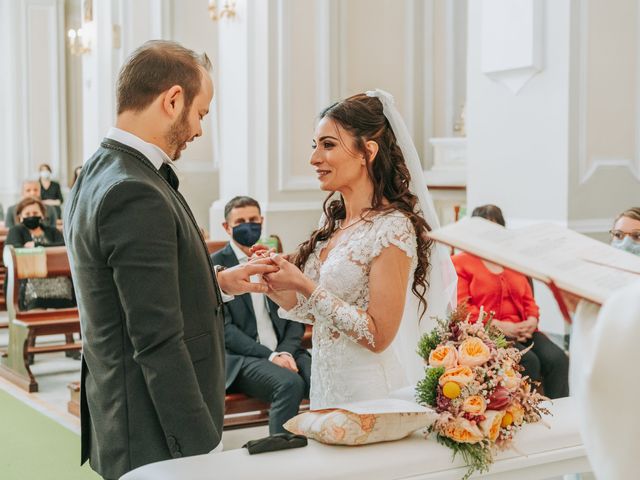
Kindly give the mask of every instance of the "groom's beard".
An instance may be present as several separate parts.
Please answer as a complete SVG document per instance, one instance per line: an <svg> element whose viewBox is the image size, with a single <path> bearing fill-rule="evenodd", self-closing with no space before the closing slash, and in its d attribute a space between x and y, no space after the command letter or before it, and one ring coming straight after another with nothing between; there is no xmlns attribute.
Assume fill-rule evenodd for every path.
<svg viewBox="0 0 640 480"><path fill-rule="evenodd" d="M189 111L184 110L180 116L170 127L165 137L167 144L173 153L170 155L171 159L175 161L180 157L183 145L186 149L186 142L191 138L188 120Z"/></svg>

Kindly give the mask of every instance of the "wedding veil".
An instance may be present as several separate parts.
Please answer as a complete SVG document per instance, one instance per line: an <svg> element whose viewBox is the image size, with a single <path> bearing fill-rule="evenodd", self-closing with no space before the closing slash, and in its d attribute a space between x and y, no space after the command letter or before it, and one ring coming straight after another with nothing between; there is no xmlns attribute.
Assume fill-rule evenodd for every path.
<svg viewBox="0 0 640 480"><path fill-rule="evenodd" d="M421 321L419 315L419 300L408 287L403 316L399 330L391 346L406 374L408 385L413 385L425 374L422 359L416 354L417 344L421 334L431 330L435 324L433 317L445 318L449 311L457 305L457 276L447 248L441 244L435 243L432 248L430 261L431 265L429 273L429 287L426 294L427 309ZM393 96L381 89L365 92L368 96L378 98L382 104L384 113L394 133L411 176L410 191L418 197L421 214L432 229L437 229L440 225L432 199L426 184L420 159L405 122L396 108Z"/></svg>

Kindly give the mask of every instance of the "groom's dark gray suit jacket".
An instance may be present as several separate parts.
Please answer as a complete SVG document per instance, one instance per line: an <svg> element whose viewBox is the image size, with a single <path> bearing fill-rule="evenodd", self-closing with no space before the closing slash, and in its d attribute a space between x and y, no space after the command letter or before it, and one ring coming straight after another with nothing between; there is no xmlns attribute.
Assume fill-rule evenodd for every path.
<svg viewBox="0 0 640 480"><path fill-rule="evenodd" d="M67 202L64 218L64 229L78 302L83 336L81 407L82 441L82 464L89 458L93 468L104 477L117 478L128 471L144 464L177 457L207 453L220 442L224 408L224 341L222 303L207 251L196 222L183 197L171 187L149 160L136 150L106 138L98 150L84 166Z"/></svg>

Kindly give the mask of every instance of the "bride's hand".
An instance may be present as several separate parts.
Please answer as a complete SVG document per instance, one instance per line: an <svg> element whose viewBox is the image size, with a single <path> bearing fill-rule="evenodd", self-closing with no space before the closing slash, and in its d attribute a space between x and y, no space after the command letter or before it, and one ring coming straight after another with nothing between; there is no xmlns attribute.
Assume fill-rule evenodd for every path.
<svg viewBox="0 0 640 480"><path fill-rule="evenodd" d="M300 293L308 297L316 289L316 284L302 273L296 266L285 259L280 255L276 254L272 254L270 258L274 265L278 267L278 271L264 276L263 278L271 290L275 292L284 291L291 291Z"/></svg>

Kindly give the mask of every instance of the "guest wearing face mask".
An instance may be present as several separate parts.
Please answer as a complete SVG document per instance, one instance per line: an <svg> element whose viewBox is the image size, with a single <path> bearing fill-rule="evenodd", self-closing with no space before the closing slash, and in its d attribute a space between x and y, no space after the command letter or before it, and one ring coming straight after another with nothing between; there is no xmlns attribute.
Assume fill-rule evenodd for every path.
<svg viewBox="0 0 640 480"><path fill-rule="evenodd" d="M48 225L44 222L46 209L42 201L34 197L26 197L16 205L16 216L20 222L9 229L6 240L6 245L11 245L16 248L50 247L64 245L64 239L62 233L57 229ZM73 291L73 286L70 279L66 277L53 277L21 280L19 288L19 301L21 310L29 310L39 308L67 308L75 306L75 297ZM67 352L67 357L79 358L76 352Z"/></svg>
<svg viewBox="0 0 640 480"><path fill-rule="evenodd" d="M26 197L16 205L16 215L20 223L17 224L9 229L6 240L6 245L12 245L17 248L25 248L39 246L57 246L64 245L64 240L61 232L55 228L50 226L45 223L45 216L46 208L42 201L34 197Z"/></svg>
<svg viewBox="0 0 640 480"><path fill-rule="evenodd" d="M61 216L61 205L63 202L63 198L60 185L59 183L51 179L52 171L50 165L44 163L39 166L39 181L41 189L41 198L44 204L52 206L56 209L59 217Z"/></svg>
<svg viewBox="0 0 640 480"><path fill-rule="evenodd" d="M640 256L640 207L633 207L621 213L615 220L613 228L610 232L611 236L611 245L616 248L623 250L636 255Z"/></svg>
<svg viewBox="0 0 640 480"><path fill-rule="evenodd" d="M31 180L30 179L23 181L22 186L21 200L32 197L41 200L41 187L38 180ZM13 204L7 208L5 216L5 224L8 229L20 223L20 221L16 212L17 204ZM45 208L45 223L50 226L55 227L60 216L55 207L43 203Z"/></svg>
<svg viewBox="0 0 640 480"><path fill-rule="evenodd" d="M231 301L224 304L226 360L226 388L229 393L238 392L271 403L269 418L269 434L285 432L282 425L297 414L301 401L309 395L311 360L309 353L300 346L305 327L301 323L285 320L278 316L278 306L264 295L251 293L237 296ZM263 220L258 202L251 197L242 196L231 199L225 207L225 221L222 225L232 239L226 247L212 255L213 264L231 267L246 262L251 255L251 248L261 237Z"/></svg>

